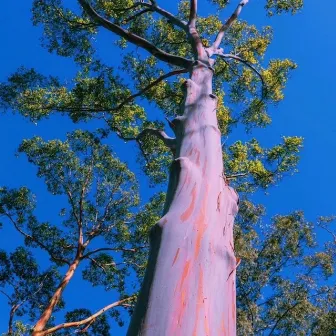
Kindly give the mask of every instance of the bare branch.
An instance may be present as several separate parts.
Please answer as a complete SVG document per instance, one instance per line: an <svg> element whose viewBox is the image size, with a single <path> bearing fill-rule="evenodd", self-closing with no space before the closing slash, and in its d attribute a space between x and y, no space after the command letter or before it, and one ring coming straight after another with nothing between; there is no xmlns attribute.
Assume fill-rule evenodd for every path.
<svg viewBox="0 0 336 336"><path fill-rule="evenodd" d="M235 179L237 178L244 177L248 175L248 173L240 173L238 174L237 174L225 176L227 180Z"/></svg>
<svg viewBox="0 0 336 336"><path fill-rule="evenodd" d="M60 324L54 327L48 329L39 333L42 336L50 334L59 330L62 329L74 327L78 327L85 324L90 323L94 320L99 316L104 313L110 309L111 309L118 306L123 306L123 304L130 300L134 298L134 296L132 296L127 298L113 303L105 307L98 311L94 314L87 318L79 321Z"/></svg>
<svg viewBox="0 0 336 336"><path fill-rule="evenodd" d="M1 293L7 297L9 301L10 304L12 302L12 300L9 295L2 290L0 290L0 294Z"/></svg>
<svg viewBox="0 0 336 336"><path fill-rule="evenodd" d="M332 236L335 243L336 246L336 234L331 230L330 230L326 224L322 222L320 222L319 221L318 226L327 232Z"/></svg>
<svg viewBox="0 0 336 336"><path fill-rule="evenodd" d="M84 328L77 332L80 333L86 333L91 326L95 321L95 319L92 320L92 321L87 324Z"/></svg>
<svg viewBox="0 0 336 336"><path fill-rule="evenodd" d="M146 128L135 137L123 137L120 133L119 136L124 140L129 141L134 140L139 142L143 137L147 135L151 135L155 136L164 142L164 143L167 147L171 149L175 149L176 145L176 139L168 136L163 130L160 130L152 128Z"/></svg>
<svg viewBox="0 0 336 336"><path fill-rule="evenodd" d="M234 12L230 17L222 26L219 31L213 44L211 48L214 50L218 49L220 44L221 44L223 38L226 31L230 28L232 24L237 18L240 14L242 10L243 7L247 4L249 0L242 0L239 4Z"/></svg>
<svg viewBox="0 0 336 336"><path fill-rule="evenodd" d="M157 58L167 63L185 68L189 68L192 63L192 61L185 58L173 55L166 52L158 48L147 40L129 31L124 29L118 25L104 18L96 12L92 6L85 0L78 0L78 1L84 10L89 16L91 19L108 30L114 33L132 43L144 49Z"/></svg>
<svg viewBox="0 0 336 336"><path fill-rule="evenodd" d="M190 0L190 9L189 20L188 24L190 28L196 28L197 10L197 0Z"/></svg>

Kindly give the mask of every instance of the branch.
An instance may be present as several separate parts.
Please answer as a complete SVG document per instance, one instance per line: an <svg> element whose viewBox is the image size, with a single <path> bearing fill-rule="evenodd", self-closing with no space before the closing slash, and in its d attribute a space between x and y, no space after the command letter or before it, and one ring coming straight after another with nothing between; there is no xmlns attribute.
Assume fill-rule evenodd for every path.
<svg viewBox="0 0 336 336"><path fill-rule="evenodd" d="M163 130L161 130L150 128L145 128L136 138L137 140L141 140L141 138L147 135L151 135L155 136L164 142L164 143L167 147L171 149L175 149L176 145L176 139L168 136Z"/></svg>
<svg viewBox="0 0 336 336"><path fill-rule="evenodd" d="M150 12L153 10L149 8L145 8L147 9L144 9L133 15L124 20L123 23L127 23L144 14L148 12Z"/></svg>
<svg viewBox="0 0 336 336"><path fill-rule="evenodd" d="M14 312L18 309L30 299L34 298L34 296L38 294L42 289L44 285L45 281L48 277L48 274L46 274L43 279L41 283L39 285L37 290L29 295L28 295L19 303L15 306L15 308Z"/></svg>
<svg viewBox="0 0 336 336"><path fill-rule="evenodd" d="M336 234L331 230L327 227L327 225L321 222L320 223L319 221L318 226L323 229L327 232L332 236L335 243L336 246Z"/></svg>
<svg viewBox="0 0 336 336"><path fill-rule="evenodd" d="M137 249L118 248L98 248L98 249L91 251L82 256L81 260L82 259L89 258L91 255L102 251L106 251L121 252L137 252Z"/></svg>
<svg viewBox="0 0 336 336"><path fill-rule="evenodd" d="M70 263L68 260L55 256L52 252L48 247L33 236L28 234L22 230L21 229L13 219L10 214L6 214L8 213L4 214L7 216L14 226L17 231L22 234L25 238L33 241L34 242L41 248L48 252L52 260L64 263L70 265Z"/></svg>
<svg viewBox="0 0 336 336"><path fill-rule="evenodd" d="M73 322L64 323L48 329L40 333L40 335L47 335L52 333L61 329L75 327L81 326L81 325L89 323L96 319L96 318L110 309L115 307L117 306L121 306L126 302L135 297L133 296L127 298L113 303L105 307L98 311L94 314L87 318L79 321Z"/></svg>
<svg viewBox="0 0 336 336"><path fill-rule="evenodd" d="M268 335L269 336L273 335L273 334L276 329L276 328L280 322L288 313L294 309L299 305L305 302L305 299L309 299L314 297L326 294L328 291L324 292L322 292L314 294L302 299L303 300L298 301L287 309L285 311L277 320L273 327Z"/></svg>
<svg viewBox="0 0 336 336"><path fill-rule="evenodd" d="M250 173L239 173L237 174L225 176L227 180L235 179L240 177L244 177L248 175Z"/></svg>
<svg viewBox="0 0 336 336"><path fill-rule="evenodd" d="M83 231L83 226L84 206L84 199L87 188L90 181L90 179L93 169L94 165L94 161L92 158L91 162L87 176L81 190L80 198L79 203L79 212L78 233L78 242L77 253L79 253L80 254L84 246L83 247L84 242Z"/></svg>
<svg viewBox="0 0 336 336"><path fill-rule="evenodd" d="M134 9L140 6L142 6L145 4L141 1L135 3L131 6L126 8L113 8L113 11L124 12Z"/></svg>
<svg viewBox="0 0 336 336"><path fill-rule="evenodd" d="M178 70L174 70L161 76L149 84L138 92L128 97L116 107L112 110L115 111L121 109L123 106L132 101L143 94L162 81L172 76L188 72L188 70L186 69L176 69Z"/></svg>
<svg viewBox="0 0 336 336"><path fill-rule="evenodd" d="M77 0L83 9L91 19L108 30L114 33L132 43L144 49L154 56L160 60L165 62L171 64L185 68L189 68L192 63L192 61L185 58L173 55L166 52L158 48L147 40L129 31L124 29L118 25L113 23L99 15L89 3L85 0Z"/></svg>
<svg viewBox="0 0 336 336"><path fill-rule="evenodd" d="M232 24L237 18L240 14L242 10L243 7L247 4L249 0L242 0L239 4L234 12L230 17L222 26L219 31L213 44L210 49L211 49L215 50L219 48L219 46L221 43L225 33L231 26Z"/></svg>
<svg viewBox="0 0 336 336"><path fill-rule="evenodd" d="M162 8L158 6L157 5L153 0L152 3L153 4L149 4L143 3L142 5L152 9L154 11L161 15L170 21L170 22L184 30L187 34L188 32L188 24L185 22L177 18L176 16Z"/></svg>
<svg viewBox="0 0 336 336"><path fill-rule="evenodd" d="M136 98L142 95L156 85L162 81L168 78L180 74L189 72L187 69L177 69L163 75L158 78L149 84L138 92L126 98L119 104L113 108L106 107L106 108L102 107L98 108L84 107L78 108L80 107L71 107L71 106L59 108L52 106L46 106L42 108L45 110L52 110L60 112L74 111L91 112L117 112L128 103L132 102ZM67 193L71 200L71 194ZM75 213L75 217L77 217L76 215Z"/></svg>
<svg viewBox="0 0 336 336"><path fill-rule="evenodd" d="M205 63L209 63L208 62L209 54L208 56L206 50L204 47L200 36L196 28L197 14L197 0L190 0L190 10L189 14L188 31L188 36L195 55L195 58Z"/></svg>
<svg viewBox="0 0 336 336"><path fill-rule="evenodd" d="M1 293L7 297L9 301L10 304L12 302L12 300L9 295L2 290L0 290L0 294Z"/></svg>
<svg viewBox="0 0 336 336"><path fill-rule="evenodd" d="M115 130L117 135L122 139L126 141L134 141L138 142L139 146L142 151L141 137L142 138L147 135L152 135L163 141L165 145L173 151L175 150L176 146L176 139L168 136L163 130L160 130L152 128L147 128L142 131L135 137L124 137L119 130ZM143 154L146 158L146 153L143 152Z"/></svg>
<svg viewBox="0 0 336 336"><path fill-rule="evenodd" d="M87 257L91 262L95 264L100 268L102 269L105 274L107 274L106 269L103 267L105 266L103 266L94 259L90 257Z"/></svg>
<svg viewBox="0 0 336 336"><path fill-rule="evenodd" d="M190 9L189 20L188 24L190 28L196 28L197 10L197 0L190 0Z"/></svg>
<svg viewBox="0 0 336 336"><path fill-rule="evenodd" d="M263 77L259 71L252 65L247 61L236 55L230 54L224 54L222 51L222 49L218 49L215 53L214 51L214 55L217 55L224 59L233 59L242 63L253 71L259 78L262 84L262 100L265 96L267 91L267 88L264 80Z"/></svg>

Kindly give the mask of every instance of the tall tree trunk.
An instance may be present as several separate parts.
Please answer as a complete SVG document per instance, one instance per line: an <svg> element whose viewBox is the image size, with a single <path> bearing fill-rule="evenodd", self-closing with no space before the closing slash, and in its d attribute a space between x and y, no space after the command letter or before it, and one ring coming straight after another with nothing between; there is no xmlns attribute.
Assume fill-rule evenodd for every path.
<svg viewBox="0 0 336 336"><path fill-rule="evenodd" d="M49 320L56 306L60 300L63 292L65 288L68 284L73 276L75 271L80 263L80 256L77 256L73 263L69 267L64 277L56 290L49 303L40 317L33 330L32 335L33 336L43 335L43 331Z"/></svg>
<svg viewBox="0 0 336 336"><path fill-rule="evenodd" d="M233 236L233 225L234 217L238 210L238 197L235 191L226 184L223 172L221 138L216 115L217 99L212 92L213 69L204 62L196 61L191 72L191 79L187 80L183 115L178 117L174 121L177 144L175 159L172 165L164 215L152 230L150 255L147 270L138 301L127 335L173 336L184 336L221 335L234 336L236 332L236 306L235 279L236 259L234 255Z"/></svg>

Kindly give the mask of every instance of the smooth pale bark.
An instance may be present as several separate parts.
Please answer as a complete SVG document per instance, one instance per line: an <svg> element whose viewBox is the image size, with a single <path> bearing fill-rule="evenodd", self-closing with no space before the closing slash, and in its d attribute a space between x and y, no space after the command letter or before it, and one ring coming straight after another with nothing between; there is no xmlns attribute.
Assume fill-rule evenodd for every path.
<svg viewBox="0 0 336 336"><path fill-rule="evenodd" d="M225 183L223 168L221 138L216 115L217 99L212 93L212 68L206 63L197 61L192 68L191 77L186 83L186 95L183 107L183 115L174 120L177 147L174 161L172 165L164 215L151 231L151 248L147 270L138 301L127 335L169 336L236 335L236 306L235 279L236 259L234 255L233 236L233 222L238 209L238 197L235 191Z"/></svg>
<svg viewBox="0 0 336 336"><path fill-rule="evenodd" d="M37 336L46 334L43 331L49 320L56 306L60 300L63 292L66 287L70 281L74 274L74 273L78 266L80 261L80 256L78 256L69 267L64 277L56 290L49 303L49 304L44 311L33 329L32 336Z"/></svg>

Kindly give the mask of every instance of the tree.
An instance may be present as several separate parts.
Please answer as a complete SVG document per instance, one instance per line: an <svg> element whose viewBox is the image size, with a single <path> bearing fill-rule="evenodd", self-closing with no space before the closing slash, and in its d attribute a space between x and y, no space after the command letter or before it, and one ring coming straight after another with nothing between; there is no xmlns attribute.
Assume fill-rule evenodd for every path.
<svg viewBox="0 0 336 336"><path fill-rule="evenodd" d="M323 266L326 276L331 277L334 249L329 246L313 255L303 255L305 248L313 247L312 228L299 212L274 219L274 228L265 233L254 227L262 213L261 208L249 201L249 194L260 188L264 190L287 174L295 171L302 139L298 137L285 137L282 143L270 149L263 149L255 138L246 143L239 141L223 148L220 139L229 135L233 125L240 122L248 129L267 126L271 121L266 106L280 102L289 72L297 66L290 60L271 60L266 68L262 66L262 59L272 38L271 27L259 29L237 19L248 1L241 1L232 15L223 24L216 14L203 18L197 12L197 1L179 2L179 15L174 15L159 6L156 1L142 2L126 1L78 0L79 8L65 8L60 0L35 0L33 6L33 22L44 26L44 42L49 51L72 57L81 69L71 85L64 84L57 78L44 76L31 69L20 69L0 87L1 105L14 109L35 121L56 112L68 115L75 122L94 119L104 122L101 138L113 133L123 141L134 141L139 145L142 167L153 183L165 182L169 166L169 184L166 198L158 194L129 224L132 235L120 241L136 246L137 253L124 256L129 265L133 265L143 283L128 334L226 334L236 334L235 281L236 269L241 259L245 260L238 269L242 277L238 285L238 324L241 335L268 330L271 334L286 332L298 324L303 332L326 321L332 321L332 307L333 288L328 285L322 288L313 271ZM100 28L113 33L119 46L131 50L124 56L121 70L135 80L133 86L139 92L131 94L129 79L123 82L112 67L104 63L95 54L92 39ZM162 118L150 119L135 99L141 96L153 102L163 111L175 137L169 137L163 130ZM269 15L299 11L303 1L269 1L265 5ZM282 268L300 266L300 278L281 281ZM146 250L141 244L148 233L151 238L150 253L145 276L142 267ZM234 188L240 193L241 203L235 233L236 253L235 257L233 221L238 209L238 197ZM41 318L34 328L35 335L43 334L48 318ZM271 285L274 291L262 302L266 285ZM90 313L78 310L73 316L84 319ZM210 1L222 10L227 5L225 1ZM59 169L67 162L61 154ZM77 189L75 204L82 203ZM158 215L164 200L163 216ZM329 298L324 305L320 298ZM177 75L177 82L169 80ZM187 72L190 78L184 81Z"/></svg>
<svg viewBox="0 0 336 336"><path fill-rule="evenodd" d="M127 275L126 262L123 261L124 255L136 253L135 249L126 247L130 234L126 224L131 217L130 210L138 202L137 189L133 174L118 159L114 158L109 148L99 142L99 138L88 132L78 131L68 135L66 142L56 141L45 142L39 137L23 141L19 150L27 155L28 159L38 167L38 176L44 178L49 192L55 195L65 195L69 206L61 210L60 215L65 219L60 223L39 222L34 213L35 206L33 194L26 188L15 190L4 188L0 189L0 214L9 220L19 233L23 236L28 247L38 247L47 253L54 267L40 274L37 263L26 249L20 248L9 256L5 252L1 252L1 287L12 287L12 294L2 291L7 297L11 306L8 334L12 335L15 314L21 316L27 312L35 323L35 329L46 330L36 334L43 335L68 327L77 326L51 325L53 313L63 306L62 293L74 275L80 264L86 263L86 267L83 271L83 278L93 284L117 289L123 299L108 306L109 309L122 305L133 298L125 294L125 279ZM101 314L93 315L88 309L69 312L65 318L77 318L81 321L89 317L86 323L79 323L78 326L89 323ZM99 329L99 322L105 329L104 334L109 335L107 322L98 320L92 330ZM61 279L56 271L64 266L68 267ZM100 238L100 245L94 242Z"/></svg>

